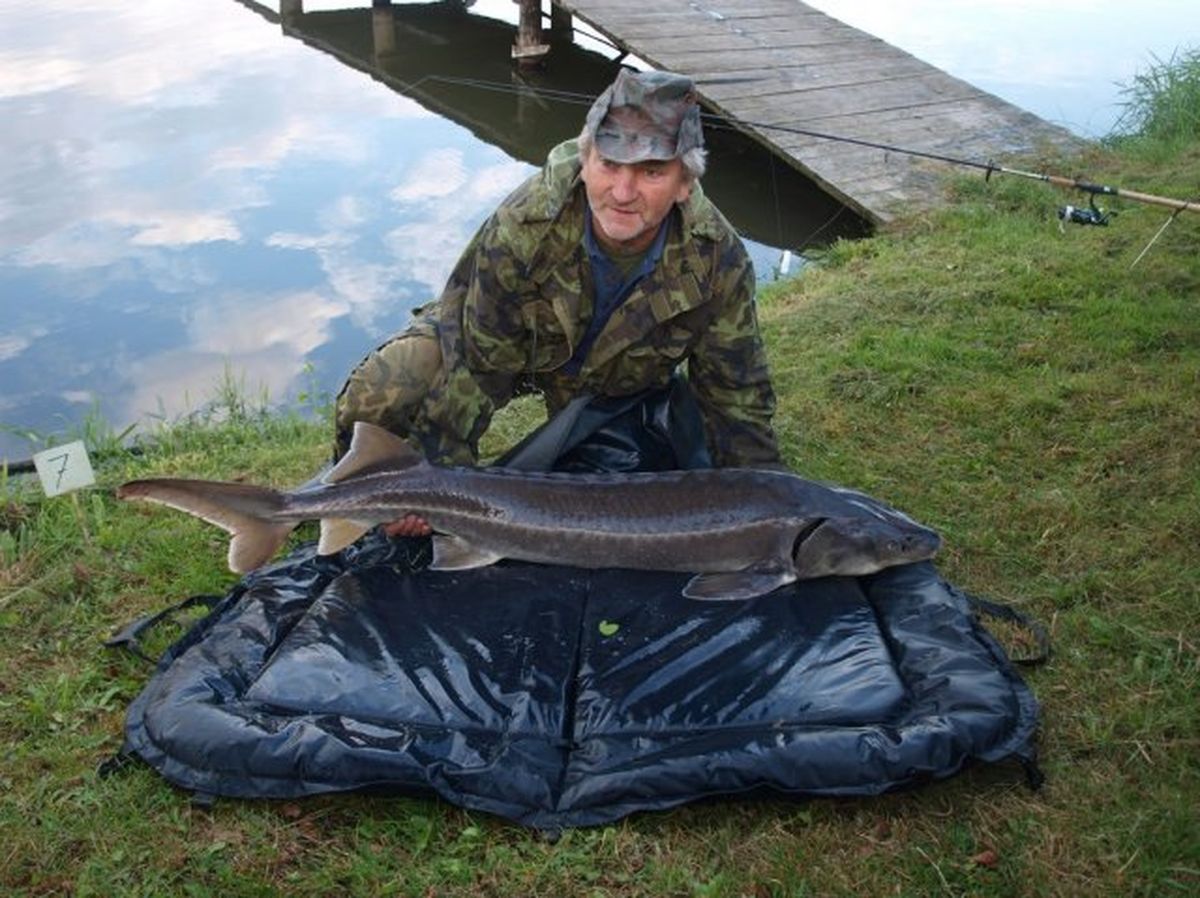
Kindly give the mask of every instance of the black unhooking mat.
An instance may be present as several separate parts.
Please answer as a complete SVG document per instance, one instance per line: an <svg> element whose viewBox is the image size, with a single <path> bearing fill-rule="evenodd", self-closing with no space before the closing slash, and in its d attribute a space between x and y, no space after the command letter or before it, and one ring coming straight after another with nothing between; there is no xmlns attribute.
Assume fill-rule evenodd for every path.
<svg viewBox="0 0 1200 898"><path fill-rule="evenodd" d="M340 556L317 558L310 550L246 579L162 659L151 682L128 710L125 748L177 785L209 795L276 798L363 788L432 792L457 804L547 829L604 823L634 811L664 808L701 797L767 788L797 795L864 795L953 774L969 761L1033 760L1037 704L994 640L978 625L965 597L942 581L929 563L893 568L871 577L812 580L748 603L701 603L680 597L687 574L592 571L511 563L465 572L409 572L420 543L372 539Z"/></svg>
<svg viewBox="0 0 1200 898"><path fill-rule="evenodd" d="M943 581L929 562L893 568L869 577L805 580L752 602L696 602L680 596L687 574L575 569L509 562L464 572L429 572L427 541L369 537L339 555L319 558L310 547L245 579L161 659L150 682L128 711L125 752L144 760L171 782L206 796L283 797L362 789L423 793L543 829L605 823L635 811L666 808L701 797L767 791L797 795L866 795L954 774L969 762L1021 761L1034 774L1035 700L997 643L978 622L969 598Z"/></svg>

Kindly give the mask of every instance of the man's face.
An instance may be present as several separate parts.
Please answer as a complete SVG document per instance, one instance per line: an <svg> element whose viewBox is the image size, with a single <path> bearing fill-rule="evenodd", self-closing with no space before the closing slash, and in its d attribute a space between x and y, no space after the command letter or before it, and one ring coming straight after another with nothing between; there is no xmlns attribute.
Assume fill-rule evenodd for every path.
<svg viewBox="0 0 1200 898"><path fill-rule="evenodd" d="M583 162L581 174L591 209L596 237L604 248L625 253L640 252L652 244L659 226L675 203L685 201L691 193L691 182L681 161L677 159L626 164L613 162L603 158L593 146Z"/></svg>

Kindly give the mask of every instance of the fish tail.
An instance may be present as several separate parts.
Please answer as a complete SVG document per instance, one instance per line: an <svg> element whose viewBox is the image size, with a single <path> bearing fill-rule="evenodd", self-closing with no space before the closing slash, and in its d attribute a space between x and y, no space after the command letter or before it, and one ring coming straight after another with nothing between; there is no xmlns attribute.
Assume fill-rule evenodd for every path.
<svg viewBox="0 0 1200 898"><path fill-rule="evenodd" d="M262 566L274 556L299 521L279 521L274 517L284 506L284 495L273 489L247 484L167 478L130 481L117 489L117 497L124 500L137 499L165 505L191 514L222 528L231 535L228 556L229 567L233 572L244 573Z"/></svg>

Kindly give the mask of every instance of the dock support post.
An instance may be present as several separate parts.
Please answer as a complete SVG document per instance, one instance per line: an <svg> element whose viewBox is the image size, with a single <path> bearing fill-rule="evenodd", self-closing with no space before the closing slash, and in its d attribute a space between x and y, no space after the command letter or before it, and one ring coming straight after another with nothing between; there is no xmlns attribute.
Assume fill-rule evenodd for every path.
<svg viewBox="0 0 1200 898"><path fill-rule="evenodd" d="M304 15L303 0L280 0L280 18L285 22L291 21L299 18Z"/></svg>
<svg viewBox="0 0 1200 898"><path fill-rule="evenodd" d="M522 69L540 66L551 47L542 41L541 0L514 0L519 6L519 17L516 41L512 49L512 57Z"/></svg>
<svg viewBox="0 0 1200 898"><path fill-rule="evenodd" d="M372 0L372 31L374 51L377 60L396 51L396 32L394 10L391 0Z"/></svg>

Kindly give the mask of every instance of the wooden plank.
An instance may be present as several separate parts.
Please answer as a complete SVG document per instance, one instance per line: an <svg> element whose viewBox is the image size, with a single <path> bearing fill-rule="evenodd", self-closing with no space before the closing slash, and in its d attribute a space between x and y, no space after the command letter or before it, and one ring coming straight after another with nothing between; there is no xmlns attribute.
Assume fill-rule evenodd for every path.
<svg viewBox="0 0 1200 898"><path fill-rule="evenodd" d="M952 126L953 119L944 119L921 126L897 129L890 132L874 131L864 142L887 148L886 152L911 151L949 156L972 160L979 155L991 156L1033 149L1024 146L989 144L985 146L961 140L961 129ZM807 165L819 164L822 158L833 157L863 145L831 140L803 140L797 136L775 132L775 144ZM842 137L851 136L843 132Z"/></svg>
<svg viewBox="0 0 1200 898"><path fill-rule="evenodd" d="M723 82L718 80L704 90L705 95L715 102L725 105L741 100L766 99L777 95L801 92L814 89L869 84L927 71L927 66L915 59L901 60L881 64L855 56L821 62L809 62L764 74L759 70L734 71L728 73L730 80ZM733 80L742 75L746 80Z"/></svg>
<svg viewBox="0 0 1200 898"><path fill-rule="evenodd" d="M918 110L890 110L825 120L819 131L840 137L860 139L884 144L905 145L909 148L938 151L952 146L967 149L972 146L984 145L997 149L1008 147L1022 149L1035 145L1047 133L1014 127L1012 118L1003 116L994 108L981 104L976 99L963 102L933 104ZM773 142L793 154L809 154L812 149L829 146L831 141L775 129ZM785 124L777 120L771 124ZM764 134L773 129L763 129Z"/></svg>
<svg viewBox="0 0 1200 898"><path fill-rule="evenodd" d="M697 0L694 5L713 17L720 16L726 19L731 19L753 14L762 15L767 14L783 16L794 15L804 10L817 15L825 15L795 0ZM692 6L692 1L686 4Z"/></svg>
<svg viewBox="0 0 1200 898"><path fill-rule="evenodd" d="M702 16L714 22L744 18L750 16L784 16L795 15L805 12L815 15L825 15L794 0L699 0L695 3L684 0L602 0L569 0L559 4L577 14L609 17L617 13L640 9L645 10L652 5L659 11L676 10Z"/></svg>
<svg viewBox="0 0 1200 898"><path fill-rule="evenodd" d="M689 5L681 6L675 3L647 8L646 4L635 2L630 6L608 11L602 16L596 16L592 10L575 8L580 4L564 4L573 14L618 43L629 44L655 36L728 32L753 34L761 30L767 32L790 29L793 22L806 22L813 17L827 18L818 13L782 15L754 7L739 7L736 12L718 20ZM849 29L843 23L835 23L838 29ZM658 28L659 32L649 32L642 30Z"/></svg>
<svg viewBox="0 0 1200 898"><path fill-rule="evenodd" d="M778 54L782 65L791 66L809 64L810 55L836 52L834 58L862 60L863 50L869 48L868 40L860 36L853 39L823 40L809 34L799 33L788 36L788 41L768 45L753 37L732 33L701 34L684 37L671 36L653 40L654 52L659 55L727 49L732 56L722 60L722 68L741 67L762 71L762 66L755 64L763 52ZM918 62L918 66L928 72L929 67ZM637 42L631 41L630 46L640 46ZM748 60L746 54L755 54Z"/></svg>
<svg viewBox="0 0 1200 898"><path fill-rule="evenodd" d="M653 41L657 53L668 53L682 51L713 53L725 53L735 55L740 55L748 51L758 50L763 48L751 38L727 32L718 33L702 33L684 37L659 38ZM637 46L637 42L630 41L633 46Z"/></svg>
<svg viewBox="0 0 1200 898"><path fill-rule="evenodd" d="M794 48L862 43L872 40L868 36L846 32L834 32L819 29L789 28L755 34L733 29L709 29L697 30L691 33L680 33L684 30L658 22L651 26L639 27L635 26L625 30L627 44L636 46L643 42L651 43L657 51L666 51L694 46L696 42L724 38L758 49L770 49L783 51Z"/></svg>
<svg viewBox="0 0 1200 898"><path fill-rule="evenodd" d="M769 120L775 123L784 122L802 127L833 117L844 116L847 109L854 109L857 115L888 110L919 108L934 103L969 100L972 95L967 85L936 75L910 75L871 83L836 85L740 101L735 108L737 116L751 121Z"/></svg>
<svg viewBox="0 0 1200 898"><path fill-rule="evenodd" d="M683 73L700 72L707 74L742 71L748 68L770 69L800 65L811 55L821 55L844 59L859 57L870 51L869 41L857 41L852 43L815 44L784 50L772 48L757 48L740 53L736 56L723 57L710 54L689 52L685 47L675 51L664 51L657 47L639 48L636 52L644 58L662 60L665 68Z"/></svg>
<svg viewBox="0 0 1200 898"><path fill-rule="evenodd" d="M715 23L702 17L676 14L624 14L605 22L606 26L619 33L625 41L683 39L711 34L734 34L758 40L764 45L783 46L790 37L809 39L820 38L829 40L850 39L866 37L863 33L840 23L828 24L805 19L782 18L771 16Z"/></svg>
<svg viewBox="0 0 1200 898"><path fill-rule="evenodd" d="M761 65L759 59L733 59L721 67L721 74L726 78L756 76L762 80L786 83L793 73L802 73L810 67L820 68L848 63L871 64L872 60L862 42L847 42L837 44L817 45L806 47L801 51L782 54L768 66ZM918 71L927 72L929 67L922 65Z"/></svg>
<svg viewBox="0 0 1200 898"><path fill-rule="evenodd" d="M779 31L790 31L794 29L814 30L819 28L832 33L852 32L860 35L864 33L835 19L816 12L782 17L775 16L747 17L734 21L733 27L754 35L766 35Z"/></svg>

